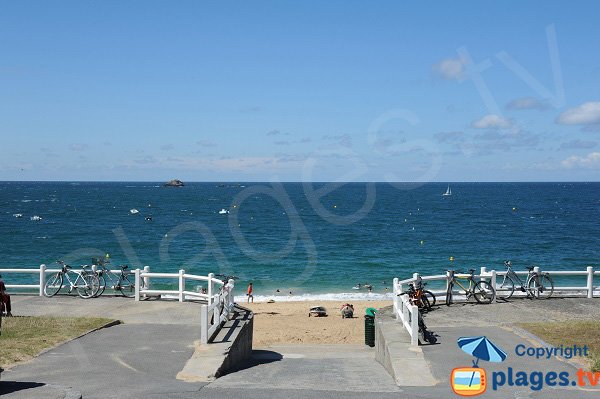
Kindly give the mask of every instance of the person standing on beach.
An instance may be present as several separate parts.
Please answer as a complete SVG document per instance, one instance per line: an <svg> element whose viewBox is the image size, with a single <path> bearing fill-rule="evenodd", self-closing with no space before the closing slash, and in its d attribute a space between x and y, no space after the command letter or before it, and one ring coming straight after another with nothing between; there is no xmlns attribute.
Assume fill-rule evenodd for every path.
<svg viewBox="0 0 600 399"><path fill-rule="evenodd" d="M247 292L248 300L247 298L248 303L252 302L253 304L253 284L251 281L248 286Z"/></svg>
<svg viewBox="0 0 600 399"><path fill-rule="evenodd" d="M0 311L6 311L6 316L12 316L11 309L11 302L10 295L6 292L6 288L1 275L0 276Z"/></svg>

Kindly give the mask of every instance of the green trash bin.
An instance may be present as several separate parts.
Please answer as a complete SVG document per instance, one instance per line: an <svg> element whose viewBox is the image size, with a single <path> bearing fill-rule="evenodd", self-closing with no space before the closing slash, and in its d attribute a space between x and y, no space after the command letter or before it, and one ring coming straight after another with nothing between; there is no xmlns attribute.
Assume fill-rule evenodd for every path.
<svg viewBox="0 0 600 399"><path fill-rule="evenodd" d="M367 308L365 312L365 343L367 346L374 347L375 345L375 324L374 321L376 312L377 314L377 309L373 308Z"/></svg>

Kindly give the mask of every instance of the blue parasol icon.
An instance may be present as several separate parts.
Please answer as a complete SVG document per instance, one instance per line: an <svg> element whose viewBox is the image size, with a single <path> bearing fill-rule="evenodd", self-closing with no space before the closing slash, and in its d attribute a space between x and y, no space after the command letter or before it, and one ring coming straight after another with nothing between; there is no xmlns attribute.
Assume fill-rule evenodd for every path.
<svg viewBox="0 0 600 399"><path fill-rule="evenodd" d="M474 367L477 367L478 362L480 359L491 362L501 362L505 360L507 356L506 353L484 336L480 337L463 337L458 339L458 346L465 352L477 358L477 360L473 362Z"/></svg>
<svg viewBox="0 0 600 399"><path fill-rule="evenodd" d="M473 367L477 368L480 359L491 362L501 362L505 360L507 356L506 353L484 336L478 337L463 337L458 339L458 346L465 352L477 358L473 363ZM471 386L476 372L473 372L469 384Z"/></svg>

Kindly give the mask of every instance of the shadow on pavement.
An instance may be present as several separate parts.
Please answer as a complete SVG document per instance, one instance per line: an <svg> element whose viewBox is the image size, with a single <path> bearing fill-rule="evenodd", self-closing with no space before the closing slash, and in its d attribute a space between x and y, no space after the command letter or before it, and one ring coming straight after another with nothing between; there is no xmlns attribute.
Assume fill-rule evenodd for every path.
<svg viewBox="0 0 600 399"><path fill-rule="evenodd" d="M0 396L23 390L35 388L46 385L42 383L32 382L28 382L6 381L0 381Z"/></svg>
<svg viewBox="0 0 600 399"><path fill-rule="evenodd" d="M228 373L230 373L248 369L261 365L267 364L280 361L283 359L283 355L277 352L265 350L253 350L251 358L245 361L238 365L235 369L231 369Z"/></svg>

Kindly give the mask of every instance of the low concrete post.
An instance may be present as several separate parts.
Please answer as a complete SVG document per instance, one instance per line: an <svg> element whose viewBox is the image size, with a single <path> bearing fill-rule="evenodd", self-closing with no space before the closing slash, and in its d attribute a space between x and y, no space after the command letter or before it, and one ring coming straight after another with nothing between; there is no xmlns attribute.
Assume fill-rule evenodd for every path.
<svg viewBox="0 0 600 399"><path fill-rule="evenodd" d="M213 281L214 277L214 273L209 273L208 276L208 285L207 289L208 297L208 305L211 305L213 300L213 291L214 283Z"/></svg>
<svg viewBox="0 0 600 399"><path fill-rule="evenodd" d="M135 301L139 301L140 299L140 270L139 268L134 270L135 288L134 293L135 291Z"/></svg>
<svg viewBox="0 0 600 399"><path fill-rule="evenodd" d="M398 304L399 298L398 293L399 295L398 288L398 278L394 278L393 281L393 305L394 315L397 320L398 318Z"/></svg>
<svg viewBox="0 0 600 399"><path fill-rule="evenodd" d="M208 342L208 331L209 327L208 310L208 305L201 305L200 313L201 329L201 344L207 344Z"/></svg>
<svg viewBox="0 0 600 399"><path fill-rule="evenodd" d="M39 282L40 280L39 295L40 296L44 296L44 290L46 282L46 265L41 263L40 267Z"/></svg>
<svg viewBox="0 0 600 399"><path fill-rule="evenodd" d="M185 270L181 269L179 271L178 282L179 280L179 302L183 302L184 300L185 281L184 276Z"/></svg>
<svg viewBox="0 0 600 399"><path fill-rule="evenodd" d="M413 305L410 306L411 320L411 345L414 346L418 346L419 330L418 320L419 316L419 311L417 306Z"/></svg>
<svg viewBox="0 0 600 399"><path fill-rule="evenodd" d="M591 299L592 297L593 299L593 288L594 290L593 281L594 269L592 266L588 266L587 269L587 298Z"/></svg>

